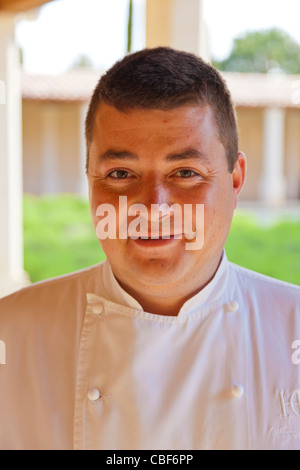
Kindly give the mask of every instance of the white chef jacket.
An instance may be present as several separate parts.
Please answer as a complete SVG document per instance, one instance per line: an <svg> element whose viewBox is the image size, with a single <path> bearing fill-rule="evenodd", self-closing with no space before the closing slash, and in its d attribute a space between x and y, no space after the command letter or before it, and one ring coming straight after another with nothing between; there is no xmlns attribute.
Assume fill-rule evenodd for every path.
<svg viewBox="0 0 300 470"><path fill-rule="evenodd" d="M201 291L185 303L176 317L146 313L139 303L123 290L114 277L108 261L78 272L33 285L0 300L0 339L2 347L2 365L0 359L0 450L159 450L166 449L263 450L300 449L300 367L297 363L297 351L293 347L300 338L300 288L247 270L229 262L223 252L223 259L213 280Z"/></svg>

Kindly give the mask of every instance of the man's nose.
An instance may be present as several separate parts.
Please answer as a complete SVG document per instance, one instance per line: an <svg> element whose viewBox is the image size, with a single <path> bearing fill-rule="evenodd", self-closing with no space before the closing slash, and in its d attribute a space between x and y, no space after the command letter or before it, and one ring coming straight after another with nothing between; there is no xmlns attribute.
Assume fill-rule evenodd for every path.
<svg viewBox="0 0 300 470"><path fill-rule="evenodd" d="M166 183L157 178L151 178L147 183L142 186L140 194L138 196L139 201L138 202L145 205L149 210L153 204L159 205L166 204L171 204L170 197L171 197L169 188L168 188Z"/></svg>

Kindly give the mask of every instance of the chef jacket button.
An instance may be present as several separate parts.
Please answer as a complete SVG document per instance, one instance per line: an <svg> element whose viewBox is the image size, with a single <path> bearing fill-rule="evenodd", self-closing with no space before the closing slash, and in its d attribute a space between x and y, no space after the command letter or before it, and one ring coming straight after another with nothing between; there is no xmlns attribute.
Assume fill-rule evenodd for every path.
<svg viewBox="0 0 300 470"><path fill-rule="evenodd" d="M232 388L232 393L236 398L240 398L242 397L244 393L244 389L242 385L238 384L235 384Z"/></svg>
<svg viewBox="0 0 300 470"><path fill-rule="evenodd" d="M100 397L101 395L99 390L95 388L91 389L88 393L88 399L91 401L97 401Z"/></svg>
<svg viewBox="0 0 300 470"><path fill-rule="evenodd" d="M92 309L94 314L99 315L103 312L103 305L101 304L95 304L97 305L93 305Z"/></svg>
<svg viewBox="0 0 300 470"><path fill-rule="evenodd" d="M227 305L227 306L229 310L229 312L236 312L239 308L239 303L236 301L230 301Z"/></svg>

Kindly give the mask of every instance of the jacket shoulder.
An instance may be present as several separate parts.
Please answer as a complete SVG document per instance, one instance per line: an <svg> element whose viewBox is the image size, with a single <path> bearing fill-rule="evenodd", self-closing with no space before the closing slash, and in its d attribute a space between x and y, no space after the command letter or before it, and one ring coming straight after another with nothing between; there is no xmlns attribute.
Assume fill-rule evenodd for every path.
<svg viewBox="0 0 300 470"><path fill-rule="evenodd" d="M270 301L285 301L289 304L296 302L300 308L300 286L277 279L251 270L232 263L230 263L230 267L236 279L238 285L248 296L259 295L264 297L268 296Z"/></svg>
<svg viewBox="0 0 300 470"><path fill-rule="evenodd" d="M0 300L0 321L5 317L22 313L22 316L28 312L45 312L50 309L53 310L64 303L69 307L73 304L78 304L81 298L85 298L86 294L89 290L93 292L101 277L102 262L98 264L69 274L56 277L43 281L38 282L13 293L1 299Z"/></svg>

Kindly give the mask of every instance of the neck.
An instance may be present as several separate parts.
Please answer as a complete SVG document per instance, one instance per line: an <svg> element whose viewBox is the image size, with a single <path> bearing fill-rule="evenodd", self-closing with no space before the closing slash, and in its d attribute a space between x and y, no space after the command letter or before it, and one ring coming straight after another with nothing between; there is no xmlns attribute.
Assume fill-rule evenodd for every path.
<svg viewBox="0 0 300 470"><path fill-rule="evenodd" d="M132 284L136 286L134 283L130 284L115 276L121 287L138 302L146 312L156 314L168 316L177 316L181 308L185 302L205 288L211 281L215 275L218 269L222 259L222 255L210 272L202 273L202 276L197 277L194 283L189 282L191 278L181 281L180 285L169 285L151 286L148 284L144 286L140 286L132 288ZM187 288L189 286L189 291Z"/></svg>

